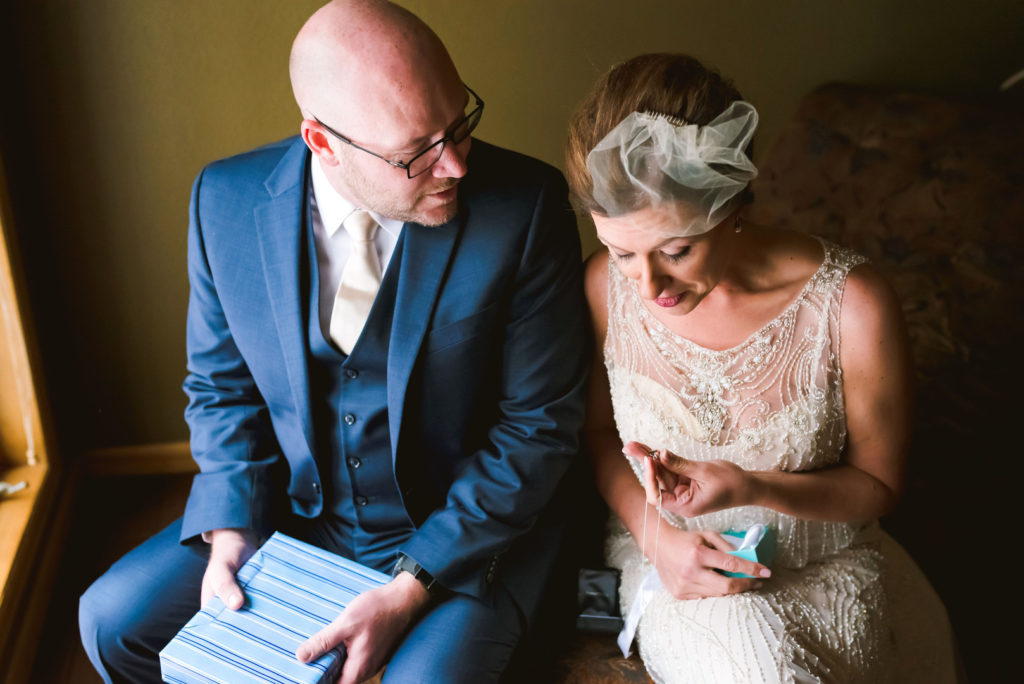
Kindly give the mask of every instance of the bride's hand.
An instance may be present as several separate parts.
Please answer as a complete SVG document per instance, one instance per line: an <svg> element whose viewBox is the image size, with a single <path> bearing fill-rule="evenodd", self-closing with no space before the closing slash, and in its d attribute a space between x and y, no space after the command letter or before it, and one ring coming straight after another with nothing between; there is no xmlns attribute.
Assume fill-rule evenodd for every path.
<svg viewBox="0 0 1024 684"><path fill-rule="evenodd" d="M740 593L758 588L761 584L759 577L768 577L771 573L765 566L728 554L732 547L719 535L711 531L694 532L683 531L661 522L663 526L658 544L657 563L658 574L667 591L675 598L680 600ZM755 578L728 577L715 571L716 569L752 575ZM647 544L652 547L652 535L648 531ZM647 557L654 559L653 547Z"/></svg>
<svg viewBox="0 0 1024 684"><path fill-rule="evenodd" d="M678 515L689 518L724 509L749 504L752 498L753 478L739 466L727 461L691 461L664 450L653 451L637 441L626 444L624 450L627 455L641 461L644 471L644 486L648 502L655 506L660 505L665 509Z"/></svg>

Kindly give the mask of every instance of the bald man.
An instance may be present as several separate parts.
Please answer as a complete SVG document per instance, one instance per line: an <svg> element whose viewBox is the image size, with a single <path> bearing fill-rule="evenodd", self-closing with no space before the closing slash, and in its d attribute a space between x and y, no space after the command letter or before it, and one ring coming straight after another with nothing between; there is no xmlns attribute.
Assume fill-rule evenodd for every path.
<svg viewBox="0 0 1024 684"><path fill-rule="evenodd" d="M296 657L304 662L342 644L347 652L340 682L361 682L386 664L385 682L498 681L536 613L562 529L555 491L576 451L587 362L586 310L581 295L579 242L560 173L539 162L470 138L485 104L464 84L439 38L415 16L388 2L354 0L328 3L311 17L295 39L289 69L302 119L299 136L209 165L194 182L190 219L187 408L193 454L199 466L183 517L120 560L90 587L80 602L80 625L86 652L105 681L158 681L158 651L214 593L235 609L245 600L233 574L275 529L391 574L392 581L355 599L335 621L298 648Z"/></svg>

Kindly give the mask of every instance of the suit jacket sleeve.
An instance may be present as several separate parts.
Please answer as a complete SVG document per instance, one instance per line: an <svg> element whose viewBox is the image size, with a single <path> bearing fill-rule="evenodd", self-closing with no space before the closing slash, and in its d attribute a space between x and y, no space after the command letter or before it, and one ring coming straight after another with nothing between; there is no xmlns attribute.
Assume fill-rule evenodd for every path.
<svg viewBox="0 0 1024 684"><path fill-rule="evenodd" d="M498 420L488 431L488 445L470 457L464 469L448 490L445 506L431 514L402 548L449 589L480 596L487 590L487 565L530 528L547 505L576 452L583 411L583 394L589 360L589 335L582 289L580 243L563 178L551 169L534 195L535 205L503 322Z"/></svg>
<svg viewBox="0 0 1024 684"><path fill-rule="evenodd" d="M191 452L201 471L194 479L184 516L181 538L184 542L208 530L230 527L251 529L259 536L270 532L269 511L271 469L281 456L271 427L267 408L250 372L231 335L205 248L202 223L204 171L195 181L191 195L188 241L188 268L190 288L187 321L187 353L188 373L183 386L189 400L185 416L191 431Z"/></svg>

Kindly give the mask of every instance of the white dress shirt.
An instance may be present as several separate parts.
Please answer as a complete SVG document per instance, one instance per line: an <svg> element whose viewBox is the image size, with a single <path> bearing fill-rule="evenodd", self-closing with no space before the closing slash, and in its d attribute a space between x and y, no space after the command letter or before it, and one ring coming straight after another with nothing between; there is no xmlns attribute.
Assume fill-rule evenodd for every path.
<svg viewBox="0 0 1024 684"><path fill-rule="evenodd" d="M342 229L343 222L351 213L364 208L356 206L340 195L331 185L321 166L318 158L314 156L311 163L311 192L312 220L319 279L319 318L321 329L326 339L330 339L330 321L335 297L351 247L351 239L347 231ZM370 213L380 226L375 235L374 240L383 276L386 272L402 229L404 222L388 218L371 211Z"/></svg>

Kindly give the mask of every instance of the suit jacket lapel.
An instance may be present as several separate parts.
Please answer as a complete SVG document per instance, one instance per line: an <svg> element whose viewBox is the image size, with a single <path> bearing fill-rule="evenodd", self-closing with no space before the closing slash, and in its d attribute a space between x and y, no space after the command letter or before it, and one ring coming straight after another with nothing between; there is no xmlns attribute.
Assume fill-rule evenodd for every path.
<svg viewBox="0 0 1024 684"><path fill-rule="evenodd" d="M268 296L285 364L294 403L306 440L311 452L312 427L310 418L308 365L305 318L304 313L305 299L301 281L300 265L303 260L303 230L309 209L305 180L308 175L309 154L305 145L300 140L291 147L265 182L270 197L268 201L255 207L254 214Z"/></svg>
<svg viewBox="0 0 1024 684"><path fill-rule="evenodd" d="M406 392L413 368L434 310L442 281L457 238L462 229L462 211L454 219L439 227L427 227L411 223L404 225L403 251L388 353L387 374L387 387L390 437L393 463L396 457Z"/></svg>

